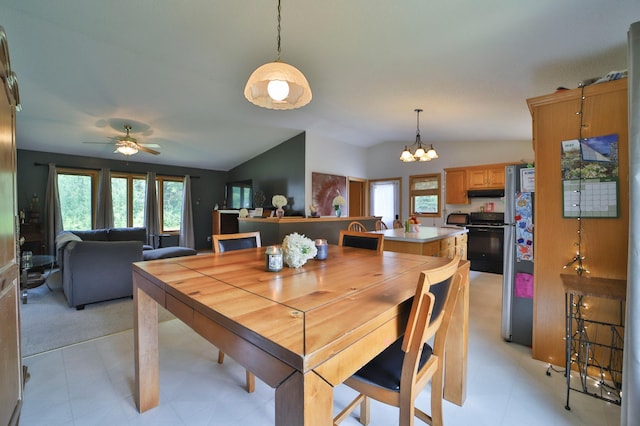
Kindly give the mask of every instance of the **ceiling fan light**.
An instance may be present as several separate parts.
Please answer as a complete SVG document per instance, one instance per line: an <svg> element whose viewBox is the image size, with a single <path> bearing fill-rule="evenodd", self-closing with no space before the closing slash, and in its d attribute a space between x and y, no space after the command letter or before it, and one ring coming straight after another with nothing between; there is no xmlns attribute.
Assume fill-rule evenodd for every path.
<svg viewBox="0 0 640 426"><path fill-rule="evenodd" d="M116 148L116 152L118 152L126 156L134 155L134 154L138 153L138 148L134 146L130 145L121 145L123 146L119 146Z"/></svg>
<svg viewBox="0 0 640 426"><path fill-rule="evenodd" d="M249 78L245 87L244 94L246 99L253 104L264 108L282 110L299 108L308 104L312 98L312 93L308 82L304 75L296 68L283 62L276 61L262 65L255 70ZM270 91L270 86L274 86L275 81L282 82L277 84L285 83L288 88L288 93L281 99L277 99L281 96L271 96Z"/></svg>

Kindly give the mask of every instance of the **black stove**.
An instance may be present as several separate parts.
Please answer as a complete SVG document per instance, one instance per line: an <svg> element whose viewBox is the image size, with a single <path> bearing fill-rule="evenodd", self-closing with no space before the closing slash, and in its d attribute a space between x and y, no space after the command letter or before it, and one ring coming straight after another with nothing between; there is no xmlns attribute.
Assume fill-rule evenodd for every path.
<svg viewBox="0 0 640 426"><path fill-rule="evenodd" d="M501 274L503 273L504 220L504 213L492 212L472 212L470 215L468 229L468 259L471 263L471 270Z"/></svg>
<svg viewBox="0 0 640 426"><path fill-rule="evenodd" d="M469 219L469 226L488 226L499 227L504 226L504 213L500 212L471 212Z"/></svg>

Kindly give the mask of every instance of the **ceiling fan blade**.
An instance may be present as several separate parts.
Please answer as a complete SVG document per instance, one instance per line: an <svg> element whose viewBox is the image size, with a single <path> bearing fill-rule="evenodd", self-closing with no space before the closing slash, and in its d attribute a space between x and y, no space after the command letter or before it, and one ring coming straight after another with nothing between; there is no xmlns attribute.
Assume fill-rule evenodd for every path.
<svg viewBox="0 0 640 426"><path fill-rule="evenodd" d="M162 147L158 144L152 143L138 143L138 146L143 146L149 148L159 148Z"/></svg>
<svg viewBox="0 0 640 426"><path fill-rule="evenodd" d="M160 153L160 152L146 147L139 144L137 145L139 150L145 152L155 155L159 155Z"/></svg>
<svg viewBox="0 0 640 426"><path fill-rule="evenodd" d="M108 144L112 145L115 143L113 142L98 142L88 141L84 141L81 143L88 144Z"/></svg>

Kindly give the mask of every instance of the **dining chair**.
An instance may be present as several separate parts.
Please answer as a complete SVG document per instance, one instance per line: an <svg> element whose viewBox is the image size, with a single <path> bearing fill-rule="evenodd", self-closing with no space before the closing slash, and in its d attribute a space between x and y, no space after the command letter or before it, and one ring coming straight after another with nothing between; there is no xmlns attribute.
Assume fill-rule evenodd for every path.
<svg viewBox="0 0 640 426"><path fill-rule="evenodd" d="M223 234L213 235L213 253L222 253L237 250L252 248L261 247L261 242L260 231L254 232L227 234ZM255 376L248 370L246 370L246 390L250 393L254 392L255 388ZM223 351L219 350L218 357L218 363L223 364L225 355Z"/></svg>
<svg viewBox="0 0 640 426"><path fill-rule="evenodd" d="M367 230L365 226L361 223L357 221L354 221L349 224L347 229L350 231L361 232L367 232Z"/></svg>
<svg viewBox="0 0 640 426"><path fill-rule="evenodd" d="M375 223L375 230L378 231L383 230L387 230L388 228L386 224L381 220L377 220Z"/></svg>
<svg viewBox="0 0 640 426"><path fill-rule="evenodd" d="M404 228L404 226L402 222L398 219L397 219L393 221L393 228L396 229L400 229Z"/></svg>
<svg viewBox="0 0 640 426"><path fill-rule="evenodd" d="M216 253L224 253L222 252L251 248L261 247L261 242L260 231L254 232L239 233L227 234L221 234L213 235L212 239L213 241L213 252Z"/></svg>
<svg viewBox="0 0 640 426"><path fill-rule="evenodd" d="M459 267L460 257L458 254L453 260L444 266L421 272L404 335L377 356L343 383L359 392L358 396L334 418L334 425L338 425L360 404L360 423L367 425L370 419L369 412L370 398L399 408L399 426L412 426L415 416L429 425L439 426L443 425L442 412L444 353L447 334L454 308L461 290L464 277L469 267L469 262ZM415 400L431 378L431 416L415 407ZM426 342L435 336L432 347Z"/></svg>
<svg viewBox="0 0 640 426"><path fill-rule="evenodd" d="M365 232L360 232L344 230L340 230L338 245L341 246L346 246L374 250L381 252L383 251L384 235Z"/></svg>

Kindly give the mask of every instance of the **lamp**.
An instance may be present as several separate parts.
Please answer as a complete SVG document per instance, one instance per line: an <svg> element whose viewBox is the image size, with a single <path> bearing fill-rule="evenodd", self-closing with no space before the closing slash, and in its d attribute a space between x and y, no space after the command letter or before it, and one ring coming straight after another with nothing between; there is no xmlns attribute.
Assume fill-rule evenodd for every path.
<svg viewBox="0 0 640 426"><path fill-rule="evenodd" d="M423 161L429 161L432 159L439 158L437 153L431 144L428 150L426 150L420 139L419 120L419 114L424 110L420 109L413 110L417 113L417 124L416 139L415 143L410 146L405 145L405 147L399 159L404 162Z"/></svg>
<svg viewBox="0 0 640 426"><path fill-rule="evenodd" d="M244 94L247 100L256 105L264 108L280 110L293 109L307 105L312 100L312 93L308 82L304 75L295 67L280 61L281 47L281 38L280 34L281 28L281 2L278 0L277 15L277 60L258 67L250 76L244 90Z"/></svg>
<svg viewBox="0 0 640 426"><path fill-rule="evenodd" d="M138 152L138 148L134 145L128 144L125 144L117 146L116 151L126 156L134 155Z"/></svg>
<svg viewBox="0 0 640 426"><path fill-rule="evenodd" d="M125 123L124 128L126 132L126 135L117 139L117 144L115 152L121 153L126 156L134 155L139 151L136 139L130 136L130 132L132 128L130 125L126 124Z"/></svg>

